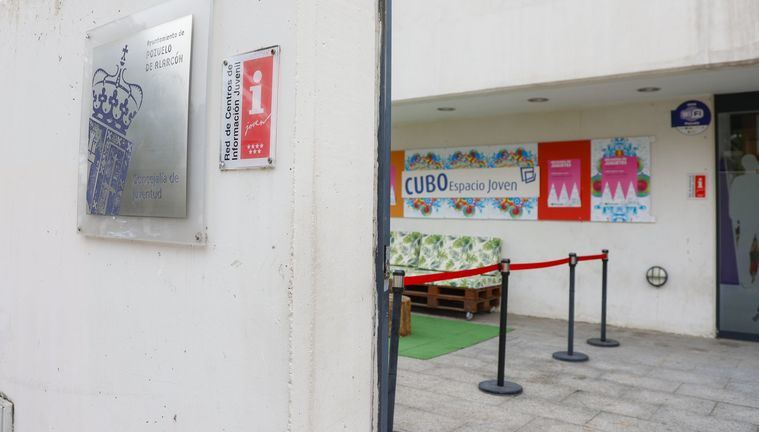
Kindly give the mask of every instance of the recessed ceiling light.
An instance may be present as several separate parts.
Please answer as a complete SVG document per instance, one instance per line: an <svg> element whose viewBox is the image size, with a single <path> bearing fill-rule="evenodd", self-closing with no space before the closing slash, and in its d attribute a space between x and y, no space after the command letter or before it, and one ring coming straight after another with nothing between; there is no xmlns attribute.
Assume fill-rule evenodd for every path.
<svg viewBox="0 0 759 432"><path fill-rule="evenodd" d="M527 99L528 102L537 103L541 103L549 101L549 99L544 97L535 97Z"/></svg>
<svg viewBox="0 0 759 432"><path fill-rule="evenodd" d="M451 112L456 110L456 108L452 107L445 106L443 107L438 107L437 110L443 112Z"/></svg>
<svg viewBox="0 0 759 432"><path fill-rule="evenodd" d="M659 87L652 86L648 86L646 87L642 87L637 89L638 92L644 93L648 93L657 92L661 90L661 88Z"/></svg>

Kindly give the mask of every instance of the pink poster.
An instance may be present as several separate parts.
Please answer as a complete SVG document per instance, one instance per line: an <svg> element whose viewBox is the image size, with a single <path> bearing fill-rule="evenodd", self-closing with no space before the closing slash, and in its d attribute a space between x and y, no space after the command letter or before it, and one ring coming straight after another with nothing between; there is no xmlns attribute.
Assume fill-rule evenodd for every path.
<svg viewBox="0 0 759 432"><path fill-rule="evenodd" d="M638 165L637 158L633 156L616 156L614 157L606 157L602 159L601 171L602 175L602 190L604 194L609 193L613 201L621 201L636 197L637 192L636 187L638 179Z"/></svg>
<svg viewBox="0 0 759 432"><path fill-rule="evenodd" d="M591 220L606 222L651 222L655 220L651 213L651 137L618 137L606 139L592 139L591 150Z"/></svg>
<svg viewBox="0 0 759 432"><path fill-rule="evenodd" d="M582 207L580 192L581 184L581 159L563 159L561 160L548 160L548 188L549 192L548 203L548 207Z"/></svg>

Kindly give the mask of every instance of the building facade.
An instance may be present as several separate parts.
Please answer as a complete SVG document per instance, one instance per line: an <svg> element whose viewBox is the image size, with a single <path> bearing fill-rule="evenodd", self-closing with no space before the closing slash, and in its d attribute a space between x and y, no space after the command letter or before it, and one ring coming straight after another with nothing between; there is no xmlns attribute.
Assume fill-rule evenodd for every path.
<svg viewBox="0 0 759 432"><path fill-rule="evenodd" d="M265 431L371 431L376 425L374 262L378 32L376 2L363 2L348 8L334 2L304 1L42 1L26 2L0 0L0 131L0 223L8 233L0 248L0 393L13 402L15 431L179 430L184 431L258 430ZM190 92L190 109L206 127L204 134L188 138L202 144L196 153L190 145L188 177L204 185L203 189L188 188L188 216L196 203L203 203L204 224L195 246L86 236L77 231L80 152L82 106L93 106L82 71L89 60L86 37L91 30L120 19L138 33L153 13L166 13L167 4L193 15L194 45L193 60L207 58L207 93ZM280 47L276 166L262 170L222 171L219 166L224 100L223 60L272 45ZM145 47L129 45L124 79L144 66ZM136 218L143 233L156 233L185 219ZM189 4L211 9L209 14L186 11ZM117 46L115 60L104 65L108 71L116 65L124 45ZM134 123L152 120L143 106ZM161 98L141 82L146 97ZM345 274L351 274L350 290L345 290Z"/></svg>
<svg viewBox="0 0 759 432"><path fill-rule="evenodd" d="M6 236L0 247L0 397L13 402L16 431L182 430L377 431L378 401L376 267L377 161L379 2L308 0L176 0L176 4L207 3L211 12L195 25L206 25L207 93L189 95L191 109L201 113L200 151L190 153L189 174L204 187L188 194L188 204L203 202L198 246L95 238L78 232L83 190L76 175L88 156L80 151L82 105L91 106L84 69L89 62L86 39L91 29L170 2L155 0L125 1L0 0L0 212ZM552 153L584 186L526 197L505 195L485 201L462 193L465 206L418 211L395 183L393 230L497 237L503 241L503 257L524 263L610 250L609 322L614 325L702 336L756 337L759 332L759 216L756 175L759 74L759 3L749 0L689 0L618 2L599 0L395 0L394 5L393 64L393 148L402 157L396 173L402 179L407 156L517 148L506 168L539 168L542 188L548 187ZM220 169L219 148L224 106L222 79L224 58L272 46L280 47L276 167L266 170L231 172ZM554 318L566 318L566 268L513 274L510 302L514 313ZM623 171L625 198L634 197L637 221L603 221L607 175L604 149L611 149L610 162L636 162L635 171ZM582 263L578 271L577 319L596 322L600 311L600 266ZM656 288L646 278L652 266L667 271L668 282ZM626 143L637 146L628 156Z"/></svg>
<svg viewBox="0 0 759 432"><path fill-rule="evenodd" d="M448 154L446 149L479 150L539 143L536 149L583 154L584 148L608 139L645 137L651 145L646 155L647 171L638 173L637 195L644 195L649 219L638 223L595 222L595 194L588 205L592 217L554 217L547 203L531 221L494 215L486 206L458 216L439 208L424 214L409 207L402 217L393 218L393 230L501 237L504 256L517 263L564 257L569 252L584 254L610 249L609 319L612 324L703 336L755 337L759 332L759 289L755 278L759 247L752 246L759 214L753 209L757 196L754 188L757 117L757 94L728 95L759 90L759 30L752 19L759 5L751 1L675 1L669 2L539 1L482 1L464 6L454 1L399 2L395 9L394 148L409 157L432 150L434 154ZM566 269L514 273L511 292L513 313L555 318L566 318ZM594 322L600 320L600 266L581 266L578 270L577 319ZM673 111L688 101L695 101L712 118L707 127L696 131L673 127ZM646 272L657 265L668 273L667 283L657 288L647 282ZM600 187L593 174L583 164L581 175ZM703 184L695 198L691 184ZM591 155L591 165L601 162Z"/></svg>

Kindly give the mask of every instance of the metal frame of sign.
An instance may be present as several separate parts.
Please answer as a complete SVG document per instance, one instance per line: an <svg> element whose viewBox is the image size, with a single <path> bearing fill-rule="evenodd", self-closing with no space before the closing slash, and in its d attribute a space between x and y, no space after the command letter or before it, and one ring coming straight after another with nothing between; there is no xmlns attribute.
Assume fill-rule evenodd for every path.
<svg viewBox="0 0 759 432"><path fill-rule="evenodd" d="M687 199L692 200L703 201L707 199L708 195L708 177L707 173L703 172L692 172L687 174L688 180L688 186ZM698 177L704 177L703 196L697 196L698 190L695 183Z"/></svg>
<svg viewBox="0 0 759 432"><path fill-rule="evenodd" d="M275 164L277 127L278 92L279 74L280 46L270 46L253 51L224 58L222 65L222 97L221 122L219 142L219 167L221 171L260 168L273 168ZM225 101L227 96L228 90L227 70L230 65L256 59L267 57L272 56L272 71L270 120L269 152L268 157L231 160L225 159L225 135L226 125L231 122L225 117L226 107ZM241 136L238 151L242 152L242 138ZM240 94L240 100L242 101L244 95ZM244 125L240 121L240 129Z"/></svg>
<svg viewBox="0 0 759 432"><path fill-rule="evenodd" d="M171 0L87 31L84 41L82 96L79 145L79 178L76 231L86 236L202 246L207 243L207 231L205 217L205 176L207 159L203 158L207 148L207 86L209 45L212 29L213 0ZM186 214L182 217L163 215L110 215L92 214L87 205L87 187L90 169L89 146L89 127L93 104L85 101L92 101L92 77L96 70L102 66L96 63L95 51L98 47L136 35L145 30L188 16L192 15L192 30L191 59L189 77L189 104L181 108L189 110L185 129L187 155L186 188ZM159 111L154 116L148 115L147 106L142 108L137 118L141 122L159 119ZM140 56L128 56L130 70L126 74L137 72L132 62ZM139 125L135 124L128 133L136 132ZM140 82L141 87L145 89L145 82ZM137 49L136 44L128 49Z"/></svg>

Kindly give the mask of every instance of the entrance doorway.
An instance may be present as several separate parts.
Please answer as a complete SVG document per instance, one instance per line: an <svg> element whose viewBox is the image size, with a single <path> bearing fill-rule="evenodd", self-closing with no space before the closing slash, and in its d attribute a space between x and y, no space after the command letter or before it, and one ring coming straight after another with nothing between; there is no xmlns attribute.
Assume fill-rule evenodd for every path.
<svg viewBox="0 0 759 432"><path fill-rule="evenodd" d="M717 267L717 328L719 337L759 340L759 92L715 96L716 124L717 222L718 226L717 251L718 262Z"/></svg>

